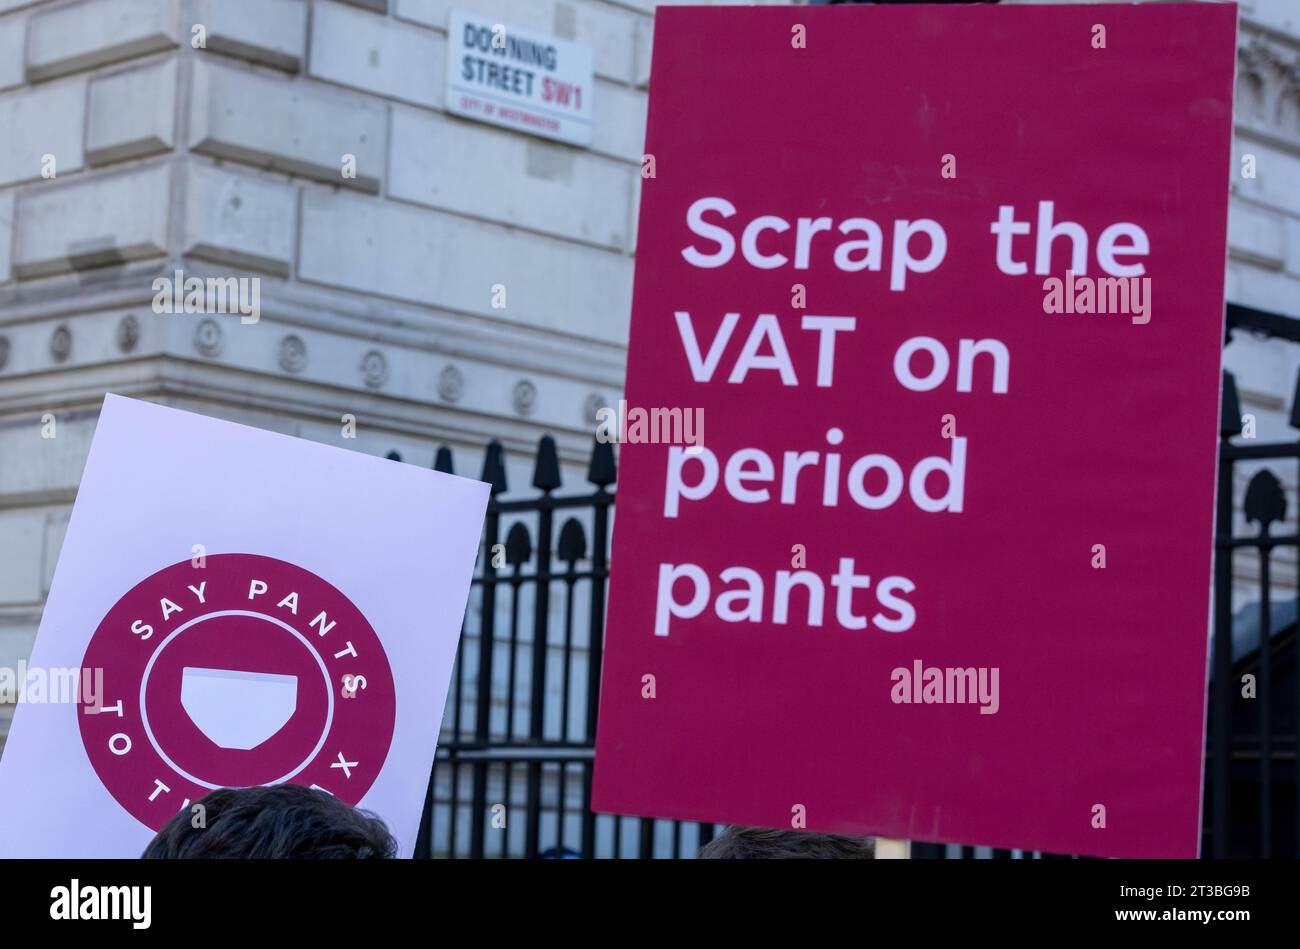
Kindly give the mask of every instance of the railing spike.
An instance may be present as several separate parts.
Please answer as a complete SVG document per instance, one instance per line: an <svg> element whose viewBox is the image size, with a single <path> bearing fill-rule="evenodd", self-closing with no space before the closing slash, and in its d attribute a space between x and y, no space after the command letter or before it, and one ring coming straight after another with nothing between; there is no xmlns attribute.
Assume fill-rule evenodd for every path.
<svg viewBox="0 0 1300 949"><path fill-rule="evenodd" d="M454 474L452 450L449 446L443 445L437 449L433 466L434 470L445 473Z"/></svg>
<svg viewBox="0 0 1300 949"><path fill-rule="evenodd" d="M581 522L576 518L571 517L563 524L559 536L557 548L558 556L562 561L571 564L585 557L587 550L586 532Z"/></svg>
<svg viewBox="0 0 1300 949"><path fill-rule="evenodd" d="M1223 378L1222 411L1220 433L1222 437L1229 437L1236 434L1240 434L1242 423L1240 405L1234 375L1230 372L1224 369Z"/></svg>
<svg viewBox="0 0 1300 949"><path fill-rule="evenodd" d="M532 486L546 492L552 491L561 486L561 478L557 447L554 439L549 435L543 435L539 442L532 482Z"/></svg>
<svg viewBox="0 0 1300 949"><path fill-rule="evenodd" d="M490 485L492 495L507 492L507 486L503 447L500 442L495 439L489 443L485 454L482 474L480 479Z"/></svg>
<svg viewBox="0 0 1300 949"><path fill-rule="evenodd" d="M616 480L616 463L613 442L603 441L598 438L595 440L587 476L588 482L603 487L613 484Z"/></svg>
<svg viewBox="0 0 1300 949"><path fill-rule="evenodd" d="M1295 393L1293 399L1289 421L1289 425L1293 428L1300 429L1300 372L1297 372L1297 377Z"/></svg>
<svg viewBox="0 0 1300 949"><path fill-rule="evenodd" d="M1267 535L1270 523L1285 521L1287 504L1284 491L1277 477L1266 468L1256 472L1249 482L1244 501L1244 511L1247 521L1259 523L1263 534Z"/></svg>
<svg viewBox="0 0 1300 949"><path fill-rule="evenodd" d="M521 522L516 522L508 531L505 546L505 558L508 565L518 566L531 560L533 550L531 538L527 527Z"/></svg>
<svg viewBox="0 0 1300 949"><path fill-rule="evenodd" d="M386 457L388 460L400 462L402 459L400 454L395 450L388 452Z"/></svg>

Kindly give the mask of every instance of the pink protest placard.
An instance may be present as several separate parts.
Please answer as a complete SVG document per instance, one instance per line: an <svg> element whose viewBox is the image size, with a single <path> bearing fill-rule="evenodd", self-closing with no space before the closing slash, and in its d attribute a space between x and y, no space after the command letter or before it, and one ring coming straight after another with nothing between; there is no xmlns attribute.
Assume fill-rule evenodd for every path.
<svg viewBox="0 0 1300 949"><path fill-rule="evenodd" d="M383 817L406 857L414 848L488 497L486 484L110 394L101 413L0 766L0 857L136 857L162 826L214 789L292 782L316 788Z"/></svg>
<svg viewBox="0 0 1300 949"><path fill-rule="evenodd" d="M1229 5L661 9L656 28L594 789L598 811L1109 856L1194 856L1198 851L1236 7Z"/></svg>

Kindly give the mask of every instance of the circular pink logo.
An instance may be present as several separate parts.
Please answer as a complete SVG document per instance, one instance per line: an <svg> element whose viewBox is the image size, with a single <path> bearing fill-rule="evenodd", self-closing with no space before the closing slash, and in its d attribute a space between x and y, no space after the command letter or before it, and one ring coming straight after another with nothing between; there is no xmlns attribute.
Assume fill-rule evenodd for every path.
<svg viewBox="0 0 1300 949"><path fill-rule="evenodd" d="M79 706L80 731L89 760L104 786L125 809L151 829L160 829L176 812L216 788L295 783L322 789L355 806L378 777L392 742L396 703L391 669L377 634L362 614L339 590L310 572L285 561L253 554L216 554L199 567L189 560L169 566L137 584L111 608L91 637L82 668L104 671L99 706Z"/></svg>

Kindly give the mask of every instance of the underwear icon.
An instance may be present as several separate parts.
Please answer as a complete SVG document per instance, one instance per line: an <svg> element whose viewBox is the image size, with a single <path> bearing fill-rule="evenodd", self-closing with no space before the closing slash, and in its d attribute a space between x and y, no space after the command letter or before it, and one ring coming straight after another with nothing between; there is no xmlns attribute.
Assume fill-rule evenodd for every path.
<svg viewBox="0 0 1300 949"><path fill-rule="evenodd" d="M191 721L208 739L223 749L251 750L271 738L289 721L297 707L297 676L281 675L206 668L185 667L182 673L181 704Z"/></svg>

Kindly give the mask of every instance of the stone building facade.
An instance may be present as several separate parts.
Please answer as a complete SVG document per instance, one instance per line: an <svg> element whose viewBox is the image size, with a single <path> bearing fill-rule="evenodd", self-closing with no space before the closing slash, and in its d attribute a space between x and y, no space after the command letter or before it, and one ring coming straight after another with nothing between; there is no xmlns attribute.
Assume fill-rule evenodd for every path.
<svg viewBox="0 0 1300 949"><path fill-rule="evenodd" d="M0 664L13 665L30 650L103 394L112 391L344 446L429 465L438 444L453 445L461 473L476 474L487 440L503 441L511 482L525 485L539 434L551 432L575 481L589 452L596 408L618 400L623 376L655 0L0 0ZM1300 5L1291 0L1243 0L1227 284L1230 300L1300 319ZM592 145L578 148L457 118L446 111L447 23L456 8L591 48L595 83ZM1238 338L1225 353L1262 438L1295 437L1286 426L1300 357L1285 344ZM197 278L259 278L260 314L255 324L231 314L156 314L153 281L179 272ZM1256 178L1242 177L1240 155L1255 155ZM347 416L356 419L356 440L343 438Z"/></svg>

